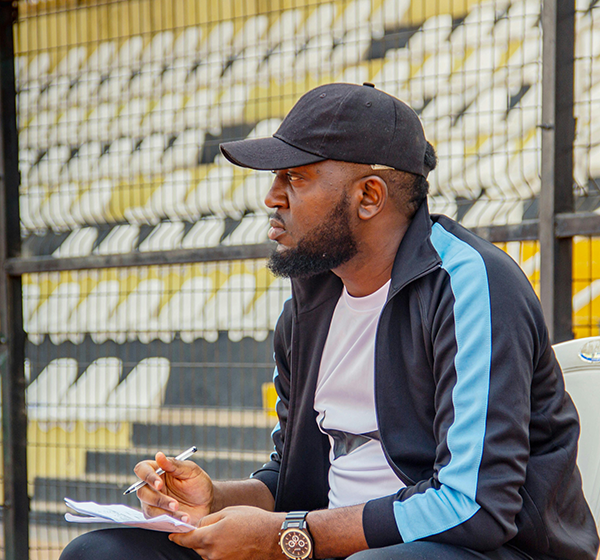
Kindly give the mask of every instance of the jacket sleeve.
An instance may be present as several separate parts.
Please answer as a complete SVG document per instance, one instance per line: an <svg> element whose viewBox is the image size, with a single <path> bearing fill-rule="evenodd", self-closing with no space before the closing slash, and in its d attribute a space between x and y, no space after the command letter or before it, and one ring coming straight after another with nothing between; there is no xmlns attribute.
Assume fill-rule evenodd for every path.
<svg viewBox="0 0 600 560"><path fill-rule="evenodd" d="M274 337L274 352L275 366L273 380L277 394L276 409L278 421L271 434L274 445L274 449L270 456L270 460L252 474L250 478L257 478L267 485L275 499L276 494L284 442L285 433L288 415L290 388L290 371L289 362L291 346L289 342L291 334L291 300L288 300L285 304L276 326Z"/></svg>
<svg viewBox="0 0 600 560"><path fill-rule="evenodd" d="M492 252L484 257L470 245L442 229L431 236L442 262L436 301L429 301L426 321L430 325L432 373L435 386L433 431L436 447L432 476L400 490L396 495L380 498L367 503L362 517L368 546L375 547L418 540L429 540L484 551L497 549L517 534L516 517L523 505L522 488L524 484L529 456L529 430L533 373L542 347L547 347L546 331L538 301L526 278L512 261Z"/></svg>

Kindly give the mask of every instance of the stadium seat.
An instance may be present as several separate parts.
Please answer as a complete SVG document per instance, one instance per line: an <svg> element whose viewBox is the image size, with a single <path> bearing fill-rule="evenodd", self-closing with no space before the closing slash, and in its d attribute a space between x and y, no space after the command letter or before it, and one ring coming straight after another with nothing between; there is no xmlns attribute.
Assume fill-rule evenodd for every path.
<svg viewBox="0 0 600 560"><path fill-rule="evenodd" d="M142 64L141 59L142 52L144 48L144 40L142 36L138 35L128 37L118 50L115 61L115 65L118 67L130 69L134 71L139 69L140 65Z"/></svg>
<svg viewBox="0 0 600 560"><path fill-rule="evenodd" d="M122 369L122 361L116 357L105 357L97 359L89 365L73 385L71 385L64 396L60 401L57 408L48 414L48 420L64 421L95 421L98 416L98 411L105 409L108 396L115 388L120 380Z"/></svg>
<svg viewBox="0 0 600 560"><path fill-rule="evenodd" d="M56 126L56 137L59 144L66 145L78 145L81 143L78 133L80 125L83 121L86 115L86 111L83 107L73 106L66 109L58 119Z"/></svg>
<svg viewBox="0 0 600 560"><path fill-rule="evenodd" d="M406 47L413 59L420 60L424 58L426 54L429 54L445 46L452 30L452 16L449 14L441 14L429 17L409 39Z"/></svg>
<svg viewBox="0 0 600 560"><path fill-rule="evenodd" d="M56 231L62 231L71 229L77 226L77 222L73 217L71 211L71 207L73 203L79 195L79 188L76 183L64 181L52 192L40 209L41 218L47 226Z"/></svg>
<svg viewBox="0 0 600 560"><path fill-rule="evenodd" d="M384 0L378 9L371 15L371 22L375 30L382 34L385 29L394 29L400 27L405 23L405 19L411 3L411 0Z"/></svg>
<svg viewBox="0 0 600 560"><path fill-rule="evenodd" d="M232 195L232 203L233 207L243 214L245 211L254 212L267 212L268 210L264 202L264 199L273 181L273 177L270 172L251 172L238 187L234 191Z"/></svg>
<svg viewBox="0 0 600 560"><path fill-rule="evenodd" d="M371 0L352 0L347 3L343 12L335 21L332 27L333 36L338 40L348 33L352 33L362 36L361 31L365 30L370 32L369 26L369 22L371 14L372 5Z"/></svg>
<svg viewBox="0 0 600 560"><path fill-rule="evenodd" d="M136 143L132 137L127 136L123 136L112 142L106 152L104 152L98 160L98 176L102 178L121 178L129 175L130 171L129 163L132 155L132 152Z"/></svg>
<svg viewBox="0 0 600 560"><path fill-rule="evenodd" d="M116 52L116 44L112 41L103 41L98 44L96 49L92 52L86 62L82 66L82 73L97 72L102 75L108 73L112 65L112 61Z"/></svg>
<svg viewBox="0 0 600 560"><path fill-rule="evenodd" d="M102 280L96 284L73 311L70 316L67 324L66 331L69 339L76 342L80 342L86 333L94 334L106 331L108 319L114 310L119 301L121 293L120 288L120 284L116 279L111 280Z"/></svg>
<svg viewBox="0 0 600 560"><path fill-rule="evenodd" d="M237 330L242 329L242 319L255 294L256 280L254 274L243 273L239 274L232 274L217 291L211 299L205 304L202 317L203 321L203 338L209 341L216 341L218 337L218 331Z"/></svg>
<svg viewBox="0 0 600 560"><path fill-rule="evenodd" d="M241 327L237 330L234 328L229 328L228 335L231 341L239 341L245 336L249 336L258 341L266 340L269 332L274 330L277 321L282 311L284 302L291 297L291 286L289 280L280 278L276 278L269 286L253 303L251 309L243 316Z"/></svg>
<svg viewBox="0 0 600 560"><path fill-rule="evenodd" d="M74 220L80 225L105 223L107 220L107 208L113 193L114 183L111 179L101 179L91 183L89 187L73 204L71 208L71 212Z"/></svg>
<svg viewBox="0 0 600 560"><path fill-rule="evenodd" d="M197 221L189 232L185 236L182 241L182 248L190 249L210 247L218 245L225 230L225 224L224 219L212 216L201 218Z"/></svg>
<svg viewBox="0 0 600 560"><path fill-rule="evenodd" d="M41 230L46 229L47 225L41 215L40 210L48 195L46 188L42 185L32 185L27 188L27 191L20 195L20 214L21 222L25 229L32 230Z"/></svg>
<svg viewBox="0 0 600 560"><path fill-rule="evenodd" d="M105 79L99 85L97 93L97 97L100 102L108 102L117 103L123 101L123 93L127 86L132 76L132 70L128 68L118 66L113 68Z"/></svg>
<svg viewBox="0 0 600 560"><path fill-rule="evenodd" d="M199 338L204 327L202 320L202 311L207 300L212 294L213 280L208 276L195 276L185 281L160 310L157 319L151 319L150 330L155 332L155 336L164 342L172 342L175 332L180 332L182 340L189 342Z"/></svg>
<svg viewBox="0 0 600 560"><path fill-rule="evenodd" d="M113 121L110 130L111 136L117 138L120 136L125 136L132 137L140 135L140 128L141 122L148 110L150 102L146 98L135 97L130 100L123 108L118 115Z"/></svg>
<svg viewBox="0 0 600 560"><path fill-rule="evenodd" d="M168 58L173 47L174 37L173 31L169 30L156 33L148 44L143 50L141 58L142 64L157 63L162 65L165 59Z"/></svg>
<svg viewBox="0 0 600 560"><path fill-rule="evenodd" d="M53 73L57 76L64 76L72 80L79 76L80 68L87 57L87 50L85 46L80 45L69 48L66 54L58 63Z"/></svg>
<svg viewBox="0 0 600 560"><path fill-rule="evenodd" d="M200 153L204 144L205 130L201 128L188 128L179 134L174 141L165 151L163 157L162 168L165 173L175 170L192 168L198 165Z"/></svg>
<svg viewBox="0 0 600 560"><path fill-rule="evenodd" d="M523 40L532 27L537 24L540 18L541 4L538 0L518 0L512 2L505 16L500 19L496 24L493 31L493 35L494 41L503 44L507 44L512 41Z"/></svg>
<svg viewBox="0 0 600 560"><path fill-rule="evenodd" d="M298 9L287 9L281 13L278 19L272 24L267 33L266 40L267 48L272 49L290 36L294 36L296 31L302 20L302 12Z"/></svg>
<svg viewBox="0 0 600 560"><path fill-rule="evenodd" d="M263 243L268 241L267 233L270 226L269 221L269 216L266 214L249 214L244 216L240 223L233 232L222 241L222 245L239 245Z"/></svg>
<svg viewBox="0 0 600 560"><path fill-rule="evenodd" d="M182 30L178 37L174 40L171 52L167 59L171 64L175 65L176 61L185 60L193 60L197 55L197 51L199 43L202 37L202 29L198 26L190 26Z"/></svg>
<svg viewBox="0 0 600 560"><path fill-rule="evenodd" d="M597 428L600 423L600 407L598 407L598 397L600 393L600 337L577 339L553 345L554 351L564 373L565 385L577 408L580 417L581 429L577 462L582 476L584 493L596 520L596 524L600 526L600 439Z"/></svg>
<svg viewBox="0 0 600 560"><path fill-rule="evenodd" d="M128 84L128 94L130 98L139 97L150 97L155 91L156 84L160 83L160 79L163 69L162 63L147 63L141 65L140 69L136 72L134 74Z"/></svg>
<svg viewBox="0 0 600 560"><path fill-rule="evenodd" d="M152 357L141 360L127 376L108 397L105 409L98 409L98 419L110 422L119 421L147 421L156 416L156 408L160 406L163 400L170 371L170 364L168 359L161 357Z"/></svg>
<svg viewBox="0 0 600 560"><path fill-rule="evenodd" d="M27 388L26 394L27 410L28 419L42 422L48 420L56 412L58 405L77 376L77 361L72 358L59 358L51 361L44 369L30 384Z"/></svg>
<svg viewBox="0 0 600 560"><path fill-rule="evenodd" d="M186 198L184 214L185 218L193 222L200 218L203 215L213 214L220 216L224 216L224 198L231 188L234 176L234 167L228 164L221 165L213 165L210 169L207 174L190 193Z"/></svg>
<svg viewBox="0 0 600 560"><path fill-rule="evenodd" d="M222 59L230 55L230 46L234 33L234 24L232 20L228 19L214 24L210 31L204 39L200 41L198 56L200 61L212 55L217 55Z"/></svg>
<svg viewBox="0 0 600 560"><path fill-rule="evenodd" d="M257 15L246 19L245 23L242 27L234 36L232 42L232 50L234 55L251 46L260 45L262 36L263 36L268 26L269 20L266 15Z"/></svg>
<svg viewBox="0 0 600 560"><path fill-rule="evenodd" d="M54 138L52 131L58 118L58 112L54 109L50 110L46 109L35 113L32 119L26 128L21 129L19 136L19 145L28 148L33 148L39 150L47 149L50 144L50 139Z"/></svg>
<svg viewBox="0 0 600 560"><path fill-rule="evenodd" d="M149 223L156 224L162 218L167 217L173 220L180 218L178 211L186 197L192 183L192 173L188 170L179 170L168 174L160 185L152 194L148 200L143 206L127 208L124 212L125 218L131 223Z"/></svg>
<svg viewBox="0 0 600 560"><path fill-rule="evenodd" d="M118 343L123 343L128 340L135 339L140 331L147 330L150 319L156 312L163 293L163 282L157 278L141 280L129 294L118 306L108 321L106 333L99 333L96 337L99 341L103 336Z"/></svg>
<svg viewBox="0 0 600 560"><path fill-rule="evenodd" d="M143 139L137 148L132 152L128 167L131 175L154 175L162 172L162 157L169 138L165 134L159 133L153 133Z"/></svg>
<svg viewBox="0 0 600 560"><path fill-rule="evenodd" d="M51 61L50 52L38 52L29 63L27 67L27 82L36 81L42 82L46 80L51 66Z"/></svg>
<svg viewBox="0 0 600 560"><path fill-rule="evenodd" d="M119 225L112 228L108 234L96 248L96 252L101 255L128 253L134 250L137 244L139 233L139 225Z"/></svg>
<svg viewBox="0 0 600 560"><path fill-rule="evenodd" d="M62 258L67 257L77 257L91 255L93 245L97 238L98 234L98 230L93 227L86 227L73 229L69 235L53 253L53 256Z"/></svg>
<svg viewBox="0 0 600 560"><path fill-rule="evenodd" d="M215 88L201 88L194 91L190 98L183 108L177 114L175 120L175 125L179 130L183 130L187 128L208 130L208 115L214 110L213 106L215 98Z"/></svg>
<svg viewBox="0 0 600 560"><path fill-rule="evenodd" d="M523 216L523 200L517 200L508 201L500 200L492 200L481 198L476 201L469 209L461 221L462 225L468 228L485 226L515 224L521 223Z"/></svg>
<svg viewBox="0 0 600 560"><path fill-rule="evenodd" d="M176 124L175 114L182 108L185 99L181 93L167 93L160 98L156 104L145 117L142 126L142 134L147 135L157 132L170 134L178 131Z"/></svg>
<svg viewBox="0 0 600 560"><path fill-rule="evenodd" d="M28 339L35 344L39 344L43 341L45 334L50 334L54 337L65 333L68 319L71 313L80 300L80 286L77 282L67 281L59 284L50 294L46 300L42 301L31 317L28 323Z"/></svg>
<svg viewBox="0 0 600 560"><path fill-rule="evenodd" d="M56 185L63 165L68 161L72 150L66 145L53 145L47 151L37 164L30 169L29 176L29 181L33 184Z"/></svg>
<svg viewBox="0 0 600 560"><path fill-rule="evenodd" d="M497 12L500 8L497 2L484 2L473 5L461 23L452 32L449 38L453 51L465 50L468 48L474 48L485 41L492 32L497 16Z"/></svg>
<svg viewBox="0 0 600 560"><path fill-rule="evenodd" d="M79 133L82 142L106 142L113 139L111 131L111 124L117 115L118 109L118 104L111 102L104 102L94 106L91 111L88 117L82 124Z"/></svg>
<svg viewBox="0 0 600 560"><path fill-rule="evenodd" d="M219 101L218 109L210 113L208 121L209 128L226 127L244 123L244 111L249 95L251 88L249 84L235 84L225 90Z"/></svg>
<svg viewBox="0 0 600 560"><path fill-rule="evenodd" d="M98 164L103 148L101 143L97 141L91 141L82 144L63 168L61 175L62 180L69 181L74 181L82 183L86 183L98 178Z"/></svg>
<svg viewBox="0 0 600 560"><path fill-rule="evenodd" d="M330 33L332 26L337 14L337 8L334 3L328 2L326 3L318 3L306 19L299 27L296 32L296 37L300 40L306 42L318 35L322 35Z"/></svg>
<svg viewBox="0 0 600 560"><path fill-rule="evenodd" d="M326 73L331 70L331 58L333 47L333 36L329 33L322 33L324 34L312 36L302 50L297 54L294 65L295 76L299 79L308 72L315 74L319 72Z"/></svg>
<svg viewBox="0 0 600 560"><path fill-rule="evenodd" d="M163 222L156 226L152 231L140 244L138 248L140 252L161 251L168 251L180 248L184 232L185 224L181 222Z"/></svg>

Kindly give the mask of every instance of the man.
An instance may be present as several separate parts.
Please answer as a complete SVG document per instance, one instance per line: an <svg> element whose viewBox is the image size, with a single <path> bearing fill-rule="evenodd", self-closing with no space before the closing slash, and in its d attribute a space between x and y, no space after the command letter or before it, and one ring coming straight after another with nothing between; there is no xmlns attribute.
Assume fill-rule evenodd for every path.
<svg viewBox="0 0 600 560"><path fill-rule="evenodd" d="M272 138L226 143L220 147L226 158L240 166L274 170L275 177L265 203L274 210L269 237L279 244L269 263L274 273L292 277L292 299L287 302L274 334L279 423L273 433L275 448L270 461L246 481L213 482L193 463L170 460L161 454L136 466L136 475L150 483L137 492L146 514L151 516L166 512L200 527L188 533L168 536L139 530L107 530L88 534L66 547L62 560L108 558L180 559L327 558L352 556L354 560L461 558L593 560L599 547L595 524L583 496L576 463L578 419L551 348L539 303L525 276L509 257L444 216L429 216L426 202L427 176L437 161L416 114L405 104L369 85L332 84L313 89L299 100ZM159 466L167 472L161 479L155 472Z"/></svg>

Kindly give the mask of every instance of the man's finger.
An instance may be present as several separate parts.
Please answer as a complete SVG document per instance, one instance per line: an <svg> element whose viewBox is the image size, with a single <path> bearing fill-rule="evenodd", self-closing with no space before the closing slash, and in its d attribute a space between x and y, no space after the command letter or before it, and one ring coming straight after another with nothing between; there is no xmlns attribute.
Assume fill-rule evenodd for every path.
<svg viewBox="0 0 600 560"><path fill-rule="evenodd" d="M185 533L172 533L168 536L170 540L181 546L194 549L200 556L204 556L202 552L206 552L203 547L202 532L201 528Z"/></svg>
<svg viewBox="0 0 600 560"><path fill-rule="evenodd" d="M155 461L147 460L138 463L134 468L134 473L142 480L146 481L150 486L161 488L163 482L159 475L155 474L160 465ZM157 487L157 482L159 483Z"/></svg>
<svg viewBox="0 0 600 560"><path fill-rule="evenodd" d="M163 513L167 512L170 513L177 511L179 504L177 500L158 491L148 486L144 486L137 490L137 496L141 503L150 507L156 507L164 510Z"/></svg>

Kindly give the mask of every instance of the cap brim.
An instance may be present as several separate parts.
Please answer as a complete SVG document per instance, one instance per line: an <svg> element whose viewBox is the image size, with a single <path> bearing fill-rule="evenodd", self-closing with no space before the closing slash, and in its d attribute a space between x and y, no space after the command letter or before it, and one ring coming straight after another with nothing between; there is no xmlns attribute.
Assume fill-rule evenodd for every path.
<svg viewBox="0 0 600 560"><path fill-rule="evenodd" d="M221 152L229 161L238 166L259 170L273 170L293 168L318 162L327 159L294 147L277 138L270 137L266 138L252 139L222 143L220 147Z"/></svg>

